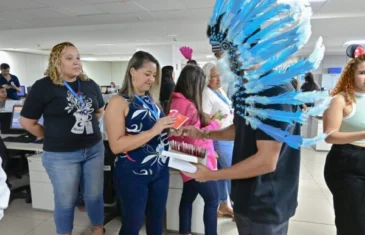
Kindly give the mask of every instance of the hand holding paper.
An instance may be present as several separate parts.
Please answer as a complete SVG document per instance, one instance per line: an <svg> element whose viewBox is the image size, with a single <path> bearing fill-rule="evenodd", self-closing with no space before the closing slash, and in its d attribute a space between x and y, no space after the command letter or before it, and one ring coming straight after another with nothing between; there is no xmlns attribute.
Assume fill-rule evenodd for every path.
<svg viewBox="0 0 365 235"><path fill-rule="evenodd" d="M173 128L176 130L178 130L189 118L181 114L176 110L170 110L169 114L168 115L169 117L173 117L177 120L176 121L172 127Z"/></svg>

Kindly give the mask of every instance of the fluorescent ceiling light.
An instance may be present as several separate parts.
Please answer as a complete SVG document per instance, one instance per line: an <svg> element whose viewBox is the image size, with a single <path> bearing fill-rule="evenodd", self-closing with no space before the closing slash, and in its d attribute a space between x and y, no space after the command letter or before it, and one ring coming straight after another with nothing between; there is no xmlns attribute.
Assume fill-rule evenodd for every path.
<svg viewBox="0 0 365 235"><path fill-rule="evenodd" d="M310 2L324 2L328 0L326 0L307 0Z"/></svg>
<svg viewBox="0 0 365 235"><path fill-rule="evenodd" d="M206 55L206 58L213 58L215 56L213 55Z"/></svg>
<svg viewBox="0 0 365 235"><path fill-rule="evenodd" d="M96 61L99 59L92 57L84 57L86 58L81 58L82 61Z"/></svg>
<svg viewBox="0 0 365 235"><path fill-rule="evenodd" d="M365 44L365 40L352 40L345 42L344 45L348 45L359 44L364 45Z"/></svg>

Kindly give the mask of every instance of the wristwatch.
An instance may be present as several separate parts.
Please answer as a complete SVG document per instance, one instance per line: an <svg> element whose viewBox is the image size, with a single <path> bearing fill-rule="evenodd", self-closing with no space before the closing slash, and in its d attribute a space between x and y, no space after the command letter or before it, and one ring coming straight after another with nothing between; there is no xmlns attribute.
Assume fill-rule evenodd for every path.
<svg viewBox="0 0 365 235"><path fill-rule="evenodd" d="M210 139L210 131L209 130L204 130L203 132L205 140L206 139Z"/></svg>

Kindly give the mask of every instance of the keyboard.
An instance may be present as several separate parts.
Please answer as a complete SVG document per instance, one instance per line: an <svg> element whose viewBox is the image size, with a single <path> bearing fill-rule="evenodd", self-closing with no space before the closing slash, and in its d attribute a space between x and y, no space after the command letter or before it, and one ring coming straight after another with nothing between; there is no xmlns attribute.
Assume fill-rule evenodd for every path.
<svg viewBox="0 0 365 235"><path fill-rule="evenodd" d="M27 143L38 143L35 141L40 141L36 139L38 138L32 135L27 134L23 134L23 135L12 137L7 137L2 140L5 142L10 142ZM41 141L44 141L42 139L41 139ZM43 142L41 142L39 142L41 143Z"/></svg>

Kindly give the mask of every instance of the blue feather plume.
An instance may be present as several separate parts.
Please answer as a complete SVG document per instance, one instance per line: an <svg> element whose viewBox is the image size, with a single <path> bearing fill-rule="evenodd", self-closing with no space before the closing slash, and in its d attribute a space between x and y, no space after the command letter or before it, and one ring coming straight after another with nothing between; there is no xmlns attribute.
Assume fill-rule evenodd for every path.
<svg viewBox="0 0 365 235"><path fill-rule="evenodd" d="M318 91L306 92L290 91L292 92L287 92L279 95L270 97L262 96L256 96L258 95L247 97L249 98L237 98L238 101L243 101L247 104L251 104L252 105L256 103L259 104L267 105L274 104L284 104L299 105L307 103L314 103L320 100L323 100L328 98L329 96L328 91ZM245 92L237 92L239 96Z"/></svg>
<svg viewBox="0 0 365 235"><path fill-rule="evenodd" d="M313 107L309 108L306 113L306 115L311 116L318 116L322 115L325 110L329 107L332 101L333 97L329 97Z"/></svg>
<svg viewBox="0 0 365 235"><path fill-rule="evenodd" d="M249 54L244 52L247 52L247 48L244 46L239 47L240 52L242 56L239 58L242 63L241 69L246 69L251 67L256 64L267 60L271 58L280 52L291 46L298 41L299 38L304 37L307 39L310 37L310 25L305 24L301 24L293 29L260 42L254 47L249 50ZM246 44L250 45L249 44L253 42L249 40ZM299 49L303 45L298 44ZM305 34L300 34L301 32L305 32ZM306 27L306 30L301 29ZM254 54L255 55L253 60L252 58Z"/></svg>
<svg viewBox="0 0 365 235"><path fill-rule="evenodd" d="M302 115L302 113L299 109L297 112L290 112L278 110L270 109L262 109L250 107L245 107L245 111L249 113L251 116L255 116L263 120L268 119L288 123L292 125L296 123L304 124L306 119L305 115Z"/></svg>
<svg viewBox="0 0 365 235"><path fill-rule="evenodd" d="M246 89L246 93L255 93L272 88L272 87L281 85L289 82L295 77L306 72L317 69L324 55L324 48L323 44L317 42L317 46L314 51L307 59L303 59L294 64L289 66L286 70L277 70L263 77L258 80L251 81L243 85ZM320 37L319 42L322 42L322 39Z"/></svg>
<svg viewBox="0 0 365 235"><path fill-rule="evenodd" d="M216 24L219 17L225 10L226 9L225 5L227 2L227 0L216 0L216 1L212 14L210 18L209 24L212 26Z"/></svg>
<svg viewBox="0 0 365 235"><path fill-rule="evenodd" d="M286 143L288 145L293 148L298 149L301 147L309 147L315 145L317 142L325 140L328 136L328 134L324 133L317 136L313 138L304 138L299 135L293 135L288 132L289 131L284 131L278 128L273 127L263 123L257 119L253 117L249 117L245 116L244 118L249 122L252 127L252 128L261 130L273 138L277 141L282 143Z"/></svg>
<svg viewBox="0 0 365 235"><path fill-rule="evenodd" d="M226 8L228 8L221 22L221 31L224 31L230 27L233 19L239 12L241 9L242 5L243 5L241 0L231 0L230 3L230 5Z"/></svg>
<svg viewBox="0 0 365 235"><path fill-rule="evenodd" d="M245 74L245 78L249 80L254 80L259 78L268 71L272 70L286 61L289 57L293 55L300 50L296 43L295 45L291 46L290 46L286 49L277 57L273 58L270 60L268 60L258 68L254 70L248 71Z"/></svg>

